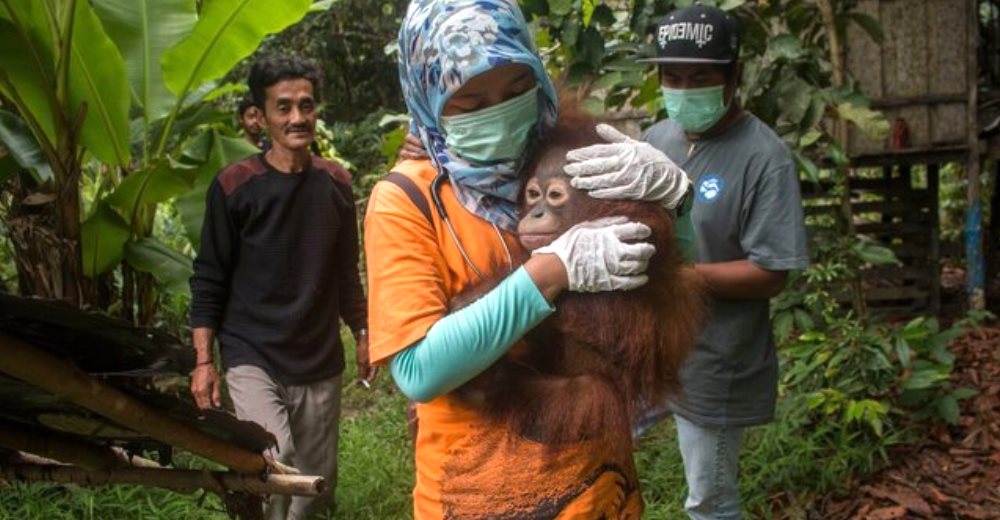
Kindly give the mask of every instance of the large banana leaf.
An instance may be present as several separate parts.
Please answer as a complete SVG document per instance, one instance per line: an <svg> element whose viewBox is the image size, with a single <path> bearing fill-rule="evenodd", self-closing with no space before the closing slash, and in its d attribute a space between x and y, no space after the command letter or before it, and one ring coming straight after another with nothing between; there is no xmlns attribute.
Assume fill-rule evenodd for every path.
<svg viewBox="0 0 1000 520"><path fill-rule="evenodd" d="M187 236L196 250L200 247L200 234L204 216L205 200L208 188L218 172L225 166L260 151L245 140L223 136L214 130L209 130L193 139L190 145L191 151L188 155L192 157L200 155L206 158L197 169L192 189L177 198L175 203Z"/></svg>
<svg viewBox="0 0 1000 520"><path fill-rule="evenodd" d="M31 32L29 22L32 16L27 5L16 11L7 11L4 3L0 3L0 43L0 66L0 92L10 99L20 99L29 113L37 121L42 135L36 137L46 139L50 142L55 142L55 118L53 107L52 86L53 82L52 75L54 67L51 49L47 48Z"/></svg>
<svg viewBox="0 0 1000 520"><path fill-rule="evenodd" d="M21 167L31 170L37 177L39 181L44 182L53 179L53 173L49 164L26 124L14 114L0 110L0 140L12 156Z"/></svg>
<svg viewBox="0 0 1000 520"><path fill-rule="evenodd" d="M248 56L255 50L266 35L280 31L303 18L312 4L310 0L212 0L205 3L197 24L191 34L163 54L163 70L167 85L182 101L190 90L206 82L220 78L242 59Z"/></svg>
<svg viewBox="0 0 1000 520"><path fill-rule="evenodd" d="M106 203L116 210L123 219L131 226L138 209L142 207L164 202L190 189L190 184L170 166L169 161L161 161L158 165L150 169L134 173L125 178L113 192L104 199Z"/></svg>
<svg viewBox="0 0 1000 520"><path fill-rule="evenodd" d="M175 251L166 245L153 238L144 238L139 240L128 242L125 246L124 252L125 258L132 267L139 271L150 273L160 284L173 291L182 291L188 289L188 281L193 272L191 259Z"/></svg>
<svg viewBox="0 0 1000 520"><path fill-rule="evenodd" d="M118 49L105 32L99 20L86 0L77 0L72 37L69 85L70 114L75 115L78 107L85 104L87 112L82 131L81 142L103 163L127 166L130 158L128 115L131 97L124 63Z"/></svg>
<svg viewBox="0 0 1000 520"><path fill-rule="evenodd" d="M177 98L168 90L164 81L161 63L162 54L190 34L197 21L195 0L94 0L94 8L101 20L108 35L114 42L124 58L132 91L140 106L144 108L146 124L168 114Z"/></svg>
<svg viewBox="0 0 1000 520"><path fill-rule="evenodd" d="M94 277L112 269L121 261L123 254L123 248L131 235L127 225L116 212L103 202L98 202L93 214L83 222L81 228L81 252L84 275Z"/></svg>

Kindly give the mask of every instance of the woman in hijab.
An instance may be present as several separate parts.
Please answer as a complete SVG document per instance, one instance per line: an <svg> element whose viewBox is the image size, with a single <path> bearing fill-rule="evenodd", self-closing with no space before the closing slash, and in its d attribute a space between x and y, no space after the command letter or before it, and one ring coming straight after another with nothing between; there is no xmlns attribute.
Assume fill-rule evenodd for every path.
<svg viewBox="0 0 1000 520"><path fill-rule="evenodd" d="M516 203L521 186L517 178L528 147L552 128L558 115L556 95L515 0L412 0L400 31L400 79L415 131L430 158L402 161L372 192L366 217L365 240L369 295L370 353L372 363L387 364L400 390L416 402L420 426L415 451L417 474L413 495L416 520L454 518L639 518L643 509L631 453L608 453L586 441L569 445L547 445L487 423L454 395L453 391L491 366L536 325L555 311L553 303L560 292L628 290L642 285L653 247L640 241L650 233L646 226L619 218L579 224L527 259L516 238ZM604 127L598 131L618 142L570 152L570 159L583 159L567 168L577 188L592 189L591 196L661 200L669 207L676 204L688 187L686 176L659 152ZM482 282L501 279L497 286L469 305L453 313L449 306L458 295Z"/></svg>

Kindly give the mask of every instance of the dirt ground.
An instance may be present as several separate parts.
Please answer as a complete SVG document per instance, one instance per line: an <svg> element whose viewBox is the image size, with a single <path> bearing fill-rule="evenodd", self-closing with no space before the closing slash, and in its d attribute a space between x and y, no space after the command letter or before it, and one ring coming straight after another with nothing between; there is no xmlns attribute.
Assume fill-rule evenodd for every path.
<svg viewBox="0 0 1000 520"><path fill-rule="evenodd" d="M968 333L955 343L956 362L953 381L957 385L979 389L979 395L961 402L962 416L957 426L941 425L930 430L924 442L894 450L891 455L892 465L868 480L857 485L843 498L829 497L821 501L816 518L831 519L885 520L892 519L1000 519L1000 327L982 327Z"/></svg>

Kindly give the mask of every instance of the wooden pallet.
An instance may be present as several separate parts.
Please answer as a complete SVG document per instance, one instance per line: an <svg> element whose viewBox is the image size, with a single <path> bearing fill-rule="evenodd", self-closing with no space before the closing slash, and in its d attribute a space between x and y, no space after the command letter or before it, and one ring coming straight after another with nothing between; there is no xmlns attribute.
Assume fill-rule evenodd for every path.
<svg viewBox="0 0 1000 520"><path fill-rule="evenodd" d="M891 249L900 261L902 265L872 267L864 271L865 296L870 311L877 315L900 316L923 312L939 313L941 306L939 216L938 195L940 163L926 163L926 186L915 186L913 180L913 164L883 165L874 170L880 173L877 177L855 178L850 181L852 208L858 235ZM840 202L829 194L832 184L803 182L802 197L807 204L804 209L807 217L825 214L837 214Z"/></svg>

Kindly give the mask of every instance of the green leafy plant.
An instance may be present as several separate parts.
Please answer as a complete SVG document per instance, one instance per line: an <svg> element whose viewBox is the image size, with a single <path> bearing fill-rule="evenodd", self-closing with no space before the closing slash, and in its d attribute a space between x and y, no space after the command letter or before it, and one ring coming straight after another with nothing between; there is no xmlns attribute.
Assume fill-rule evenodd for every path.
<svg viewBox="0 0 1000 520"><path fill-rule="evenodd" d="M156 311L156 287L184 291L182 282L190 272L190 259L165 245L154 233L157 211L166 203L180 197L177 206L190 238L196 244L205 187L221 166L255 151L247 142L225 136L232 117L213 101L234 89L216 82L256 49L268 34L279 31L302 18L312 5L309 0L275 3L262 0L218 0L201 4L193 0L41 0L35 3L6 0L0 3L0 37L8 48L26 51L0 55L0 97L17 113L0 112L0 137L21 166L34 174L33 181L19 183L21 191L56 194L49 207L56 216L55 234L66 245L55 280L25 289L28 293L96 304L98 280L121 265L122 313L148 324ZM95 188L85 214L81 212L80 185L84 180ZM29 269L40 264L47 253L41 250L17 264ZM32 253L31 243L40 241L29 235L17 250Z"/></svg>

